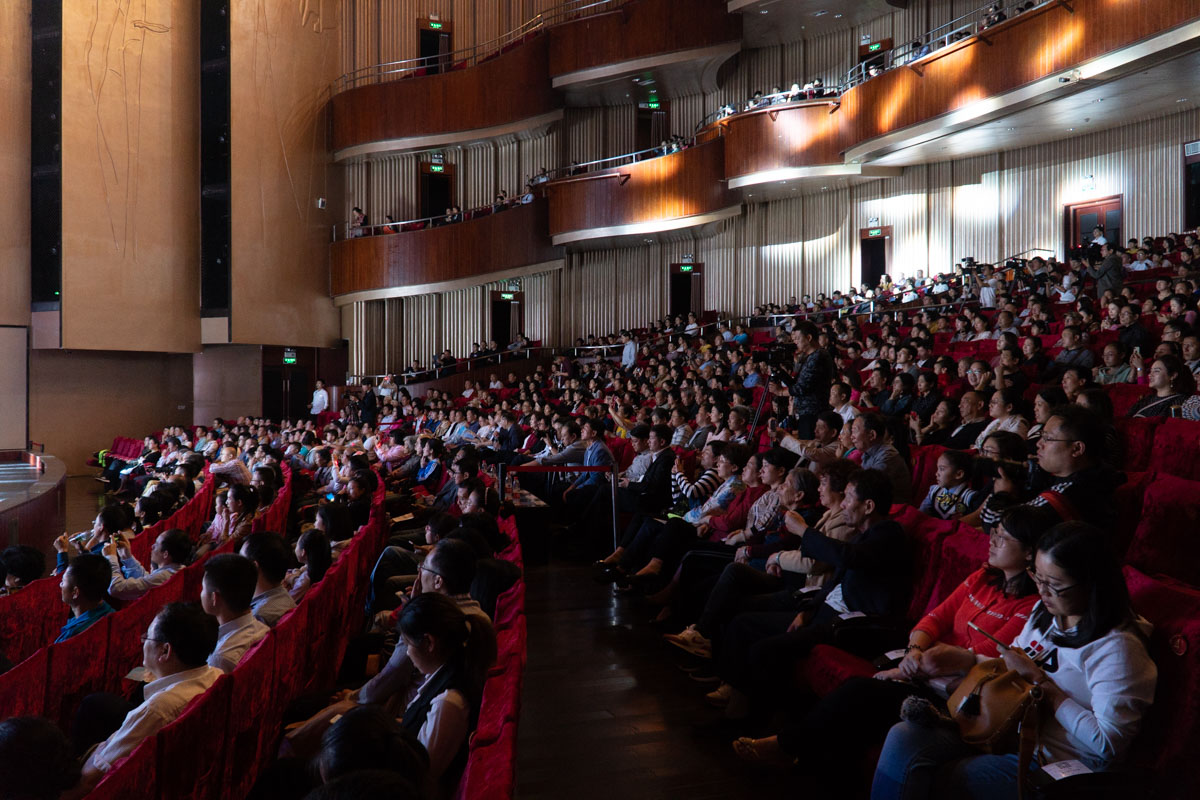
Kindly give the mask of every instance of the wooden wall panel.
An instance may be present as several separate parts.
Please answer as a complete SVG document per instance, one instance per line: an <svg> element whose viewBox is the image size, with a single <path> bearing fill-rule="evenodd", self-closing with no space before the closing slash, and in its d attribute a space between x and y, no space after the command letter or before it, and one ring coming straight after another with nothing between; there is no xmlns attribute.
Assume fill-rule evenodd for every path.
<svg viewBox="0 0 1200 800"><path fill-rule="evenodd" d="M31 29L29 19L32 0L9 0L0 5L0 184L9 187L5 199L5 212L0 215L0 325L28 325L30 321L30 201L28 189L30 178Z"/></svg>
<svg viewBox="0 0 1200 800"><path fill-rule="evenodd" d="M737 197L725 187L724 145L718 140L668 155L611 169L577 178L552 182L548 185L551 235L577 230L679 218L714 212L739 203ZM602 175L631 176L623 185L618 177L597 177Z"/></svg>
<svg viewBox="0 0 1200 800"><path fill-rule="evenodd" d="M550 75L559 76L585 69L632 60L656 54L708 46L741 39L741 16L727 13L725 0L688 0L685 14L681 14L681 4L676 0L634 0L618 10L559 25L551 30Z"/></svg>
<svg viewBox="0 0 1200 800"><path fill-rule="evenodd" d="M338 202L330 202L326 209L317 208L317 197L335 198L340 195L341 177L331 165L325 139L328 122L326 88L338 69L338 19L334 2L294 4L269 0L234 0L230 5L231 48L232 342L315 347L332 347L339 337L339 317L328 297L328 244Z"/></svg>
<svg viewBox="0 0 1200 800"><path fill-rule="evenodd" d="M453 225L412 232L352 239L333 243L331 250L331 293L335 296L349 293L403 286L438 283L483 276L494 272L551 261L561 257L561 250L551 246L547 231L547 212L545 200L540 200L504 212Z"/></svg>
<svg viewBox="0 0 1200 800"><path fill-rule="evenodd" d="M119 0L105 4L71 3L63 4L62 93L62 346L69 349L192 352L200 349L199 280L199 6L192 0Z"/></svg>
<svg viewBox="0 0 1200 800"><path fill-rule="evenodd" d="M441 74L358 87L333 96L332 149L336 152L354 145L385 140L480 129L512 123L540 115L562 107L557 94L551 87L548 70L549 37L540 35L506 53L473 67Z"/></svg>
<svg viewBox="0 0 1200 800"><path fill-rule="evenodd" d="M725 154L727 177L735 177L772 169L843 163L837 115L827 102L815 101L809 104L773 109L765 109L734 116L726 120Z"/></svg>

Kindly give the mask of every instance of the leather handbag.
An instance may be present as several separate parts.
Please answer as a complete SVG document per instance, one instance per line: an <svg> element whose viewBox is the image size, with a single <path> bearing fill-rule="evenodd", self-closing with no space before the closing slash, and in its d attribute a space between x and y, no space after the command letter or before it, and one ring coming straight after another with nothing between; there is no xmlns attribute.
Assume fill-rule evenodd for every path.
<svg viewBox="0 0 1200 800"><path fill-rule="evenodd" d="M948 702L950 716L957 724L964 742L991 754L1018 753L1018 797L1023 797L1027 777L1038 739L1043 693L1042 689L1008 668L1001 659L991 659L976 664L952 694Z"/></svg>

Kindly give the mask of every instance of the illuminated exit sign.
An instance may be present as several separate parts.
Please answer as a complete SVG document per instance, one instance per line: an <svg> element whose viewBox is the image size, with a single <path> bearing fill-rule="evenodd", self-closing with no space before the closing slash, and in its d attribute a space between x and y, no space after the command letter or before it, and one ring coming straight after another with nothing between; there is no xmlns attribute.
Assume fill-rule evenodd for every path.
<svg viewBox="0 0 1200 800"><path fill-rule="evenodd" d="M881 50L883 46L883 42L871 43L873 44L868 45L868 52L877 52Z"/></svg>
<svg viewBox="0 0 1200 800"><path fill-rule="evenodd" d="M686 264L680 266L680 273L691 273L694 269L694 265Z"/></svg>
<svg viewBox="0 0 1200 800"><path fill-rule="evenodd" d="M429 28L433 30L439 30L443 28L443 23L439 22L429 22Z"/></svg>
<svg viewBox="0 0 1200 800"><path fill-rule="evenodd" d="M501 300L506 300L511 301L515 299L515 294L510 292L503 292L499 295Z"/></svg>
<svg viewBox="0 0 1200 800"><path fill-rule="evenodd" d="M297 354L295 349L289 348L285 348L283 356L283 363L286 365L292 365L297 363Z"/></svg>
<svg viewBox="0 0 1200 800"><path fill-rule="evenodd" d="M434 164L430 166L430 171L434 173L440 173L444 172L444 166L439 164Z"/></svg>
<svg viewBox="0 0 1200 800"><path fill-rule="evenodd" d="M882 235L882 228L874 228L867 231L867 235L870 237L877 237Z"/></svg>

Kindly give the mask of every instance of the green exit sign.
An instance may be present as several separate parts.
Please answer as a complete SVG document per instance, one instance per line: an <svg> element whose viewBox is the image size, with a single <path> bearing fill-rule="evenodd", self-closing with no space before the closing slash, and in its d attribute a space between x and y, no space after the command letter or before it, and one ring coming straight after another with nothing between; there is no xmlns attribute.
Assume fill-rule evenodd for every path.
<svg viewBox="0 0 1200 800"><path fill-rule="evenodd" d="M869 229L867 233L869 237L877 237L882 235L882 228L872 228L874 229Z"/></svg>
<svg viewBox="0 0 1200 800"><path fill-rule="evenodd" d="M444 172L444 166L439 164L435 164L430 166L430 171L434 173L440 173Z"/></svg>
<svg viewBox="0 0 1200 800"><path fill-rule="evenodd" d="M443 28L443 24L440 22L430 22L428 27L432 30L439 30Z"/></svg>
<svg viewBox="0 0 1200 800"><path fill-rule="evenodd" d="M295 349L289 348L285 348L283 355L283 363L287 365L297 364L297 354Z"/></svg>
<svg viewBox="0 0 1200 800"><path fill-rule="evenodd" d="M686 264L680 266L680 273L691 273L694 269L694 265Z"/></svg>
<svg viewBox="0 0 1200 800"><path fill-rule="evenodd" d="M882 43L873 43L868 46L868 52L879 52L882 48Z"/></svg>
<svg viewBox="0 0 1200 800"><path fill-rule="evenodd" d="M661 104L656 100L651 99L648 104L648 108L654 110L659 109Z"/></svg>
<svg viewBox="0 0 1200 800"><path fill-rule="evenodd" d="M499 294L501 300L506 300L511 301L515 299L515 294L510 292L503 292Z"/></svg>

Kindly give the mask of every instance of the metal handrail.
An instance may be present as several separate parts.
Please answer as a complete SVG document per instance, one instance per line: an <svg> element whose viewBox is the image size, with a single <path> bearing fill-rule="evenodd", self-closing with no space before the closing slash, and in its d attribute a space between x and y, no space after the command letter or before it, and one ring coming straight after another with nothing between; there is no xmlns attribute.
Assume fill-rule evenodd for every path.
<svg viewBox="0 0 1200 800"><path fill-rule="evenodd" d="M355 87L359 85L384 82L385 77L413 72L431 67L447 67L461 63L472 66L499 52L505 47L533 33L572 17L588 16L599 13L601 9L623 4L627 0L567 0L559 5L540 13L513 29L491 40L445 54L380 63L360 68L342 75L335 81L332 88L335 93Z"/></svg>
<svg viewBox="0 0 1200 800"><path fill-rule="evenodd" d="M584 162L579 162L557 168L546 173L545 176L550 179L573 176L579 174L623 165L665 156L696 146L698 137L694 135L684 140L683 146L676 147L670 142L665 150L662 145L632 152ZM543 177L539 175L534 178Z"/></svg>
<svg viewBox="0 0 1200 800"><path fill-rule="evenodd" d="M1011 14L1002 0L993 0L983 5L933 29L911 41L880 54L886 56L888 62L882 67L881 72L895 67L913 63L938 50L986 30L983 24L990 15L993 5L1006 15L1005 22L1019 14L1028 12L1059 0L1039 0L1031 8ZM858 85L870 79L869 70L865 62L857 65L847 72L843 85L846 89ZM1015 2L1013 11L1021 4Z"/></svg>
<svg viewBox="0 0 1200 800"><path fill-rule="evenodd" d="M508 196L505 203L498 207L495 203L479 206L459 213L460 219L447 223L445 213L420 218L397 221L383 222L365 226L357 226L352 222L344 222L341 227L343 239L400 233L403 226L425 223L442 224L455 224L479 217L486 216L524 204L522 200L523 195ZM334 240L337 241L337 226L334 228ZM385 232L384 228L396 228Z"/></svg>
<svg viewBox="0 0 1200 800"><path fill-rule="evenodd" d="M741 114L768 108L783 108L802 105L808 103L836 103L845 89L837 85L827 86L823 84L819 87L801 88L796 93L790 89L779 92L762 95L754 106L741 109L735 109L728 105L709 113L696 125L696 132L701 130L714 122Z"/></svg>

